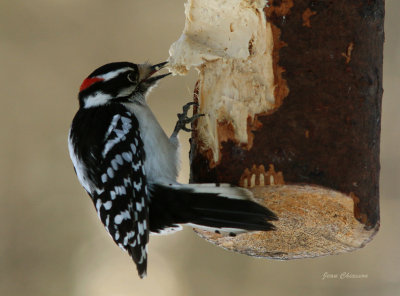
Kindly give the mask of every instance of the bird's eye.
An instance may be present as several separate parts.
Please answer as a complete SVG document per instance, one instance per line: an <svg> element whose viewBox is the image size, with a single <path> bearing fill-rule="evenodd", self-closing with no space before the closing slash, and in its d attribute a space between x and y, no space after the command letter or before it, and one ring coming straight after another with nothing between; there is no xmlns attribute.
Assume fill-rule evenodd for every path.
<svg viewBox="0 0 400 296"><path fill-rule="evenodd" d="M137 73L135 72L129 72L127 76L128 81L130 81L132 83L137 83L138 77Z"/></svg>

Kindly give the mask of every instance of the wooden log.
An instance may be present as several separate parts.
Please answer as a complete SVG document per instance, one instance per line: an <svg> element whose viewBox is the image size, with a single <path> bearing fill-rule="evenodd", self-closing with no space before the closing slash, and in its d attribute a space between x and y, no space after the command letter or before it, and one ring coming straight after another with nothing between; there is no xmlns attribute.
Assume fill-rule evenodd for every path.
<svg viewBox="0 0 400 296"><path fill-rule="evenodd" d="M210 112L210 107L221 108L221 102L210 101L213 89L207 89L207 77L218 76L213 65L219 61L207 61L199 67L200 77L195 92L195 98L200 102L199 112L211 114L207 120L216 122L217 143L211 143L204 133L213 133L205 124L206 117L199 120L191 138L191 182L225 182L250 188L258 200L276 213L280 219L274 232L258 232L229 237L197 230L200 235L215 244L228 249L255 256L283 259L313 257L350 251L363 247L379 229L379 155L384 29L384 0L365 1L361 0L295 0L273 0L263 9L267 20L264 27L272 33L272 68L274 80L274 101L268 110L243 116L248 136L247 142L237 137L237 124L219 109ZM253 44L249 42L249 60L252 55ZM236 101L222 107L231 110Z"/></svg>

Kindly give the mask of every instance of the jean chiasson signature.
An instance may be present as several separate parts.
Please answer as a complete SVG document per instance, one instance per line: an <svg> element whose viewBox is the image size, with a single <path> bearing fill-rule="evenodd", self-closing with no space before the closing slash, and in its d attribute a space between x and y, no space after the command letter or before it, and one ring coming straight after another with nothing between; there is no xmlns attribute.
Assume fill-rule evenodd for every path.
<svg viewBox="0 0 400 296"><path fill-rule="evenodd" d="M322 280L335 279L345 280L346 279L366 279L368 278L368 274L357 274L349 272L334 273L324 272L321 277Z"/></svg>

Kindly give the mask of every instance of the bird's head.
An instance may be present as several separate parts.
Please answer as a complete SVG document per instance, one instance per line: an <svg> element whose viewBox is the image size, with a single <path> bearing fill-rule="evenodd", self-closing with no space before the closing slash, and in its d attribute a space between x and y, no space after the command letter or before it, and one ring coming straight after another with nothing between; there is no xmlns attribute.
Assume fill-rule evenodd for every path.
<svg viewBox="0 0 400 296"><path fill-rule="evenodd" d="M80 108L89 108L108 104L114 102L134 102L143 103L147 94L157 83L160 79L170 74L170 73L154 76L153 75L167 64L167 62L154 65L146 64L136 64L128 62L117 62L104 65L98 68L94 71L82 82L79 93Z"/></svg>

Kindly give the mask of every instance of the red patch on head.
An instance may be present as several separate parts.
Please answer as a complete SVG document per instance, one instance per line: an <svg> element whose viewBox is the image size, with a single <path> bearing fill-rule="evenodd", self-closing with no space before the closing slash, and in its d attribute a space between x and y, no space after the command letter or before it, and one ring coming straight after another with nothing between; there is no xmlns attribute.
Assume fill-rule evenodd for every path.
<svg viewBox="0 0 400 296"><path fill-rule="evenodd" d="M104 79L96 77L92 77L94 78L86 78L82 83L80 87L80 92L86 89L92 85L93 84L100 81L103 81Z"/></svg>

